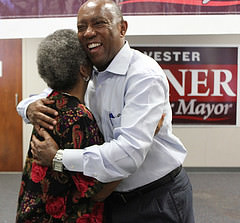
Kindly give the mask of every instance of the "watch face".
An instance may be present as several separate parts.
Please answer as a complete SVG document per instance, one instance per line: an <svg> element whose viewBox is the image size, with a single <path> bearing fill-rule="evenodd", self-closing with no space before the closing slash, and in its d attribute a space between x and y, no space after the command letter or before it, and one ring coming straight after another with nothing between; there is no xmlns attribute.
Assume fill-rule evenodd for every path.
<svg viewBox="0 0 240 223"><path fill-rule="evenodd" d="M56 171L62 172L63 171L63 167L62 162L56 161L56 159L53 163L53 169Z"/></svg>

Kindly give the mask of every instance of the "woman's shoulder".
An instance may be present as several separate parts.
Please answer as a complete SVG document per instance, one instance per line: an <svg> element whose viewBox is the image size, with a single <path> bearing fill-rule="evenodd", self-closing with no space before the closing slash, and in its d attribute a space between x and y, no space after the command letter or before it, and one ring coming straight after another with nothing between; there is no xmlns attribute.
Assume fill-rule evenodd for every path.
<svg viewBox="0 0 240 223"><path fill-rule="evenodd" d="M71 116L75 116L79 118L84 117L86 117L92 120L94 120L93 116L89 109L83 104L81 103L77 97L69 95L69 94L57 91L54 90L48 97L50 99L55 101L55 103L50 105L49 106L56 110L57 110L60 115L68 116L73 117Z"/></svg>

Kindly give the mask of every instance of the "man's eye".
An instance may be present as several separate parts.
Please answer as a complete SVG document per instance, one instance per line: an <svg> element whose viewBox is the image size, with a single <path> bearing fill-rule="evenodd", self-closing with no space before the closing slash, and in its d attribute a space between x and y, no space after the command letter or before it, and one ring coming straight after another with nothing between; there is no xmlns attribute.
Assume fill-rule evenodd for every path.
<svg viewBox="0 0 240 223"><path fill-rule="evenodd" d="M101 20L97 21L93 24L95 27L102 27L106 25L106 22Z"/></svg>
<svg viewBox="0 0 240 223"><path fill-rule="evenodd" d="M88 26L84 25L78 25L78 32L82 32L86 30L87 28L86 27Z"/></svg>

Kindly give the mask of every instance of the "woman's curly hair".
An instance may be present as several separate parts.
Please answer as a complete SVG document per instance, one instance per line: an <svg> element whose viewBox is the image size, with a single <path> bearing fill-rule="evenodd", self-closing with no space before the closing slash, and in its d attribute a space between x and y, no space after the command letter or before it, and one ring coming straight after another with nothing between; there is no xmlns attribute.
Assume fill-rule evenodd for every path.
<svg viewBox="0 0 240 223"><path fill-rule="evenodd" d="M68 29L62 29L56 31L52 34L43 39L38 48L37 55L37 59L38 71L40 75L50 88L63 91L71 90L80 78L80 65L89 65L88 61L87 56L81 46L78 39L77 34L74 30Z"/></svg>

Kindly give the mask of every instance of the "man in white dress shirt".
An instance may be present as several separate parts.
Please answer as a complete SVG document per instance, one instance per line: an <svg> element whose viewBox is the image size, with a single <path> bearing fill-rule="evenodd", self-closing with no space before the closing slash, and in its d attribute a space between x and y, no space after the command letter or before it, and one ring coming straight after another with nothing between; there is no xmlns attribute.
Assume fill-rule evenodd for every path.
<svg viewBox="0 0 240 223"><path fill-rule="evenodd" d="M172 115L169 100L169 88L166 76L158 64L151 58L131 48L125 38L128 23L123 19L120 9L112 0L89 0L80 7L78 14L78 37L94 67L92 78L89 84L85 102L93 113L105 139L105 144L88 147L83 150L71 150L57 147L53 140L45 131L41 131L44 141L40 142L36 139L31 142L32 150L40 164L50 166L53 160L64 166L67 170L83 172L85 175L93 177L102 182L110 182L118 180L122 180L118 187L105 201L106 223L121 223L194 223L192 200L192 187L188 177L182 165L186 156L186 149L178 138L172 134ZM47 101L43 99L52 89L48 89L38 96L23 100L18 106L18 112L27 121L36 124L49 128L54 124L54 119L44 114L57 115L54 111L44 105ZM165 114L164 122L159 132L155 136L155 130L161 115Z"/></svg>

